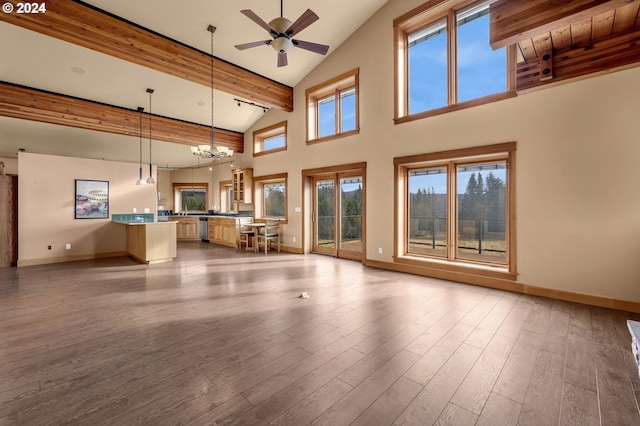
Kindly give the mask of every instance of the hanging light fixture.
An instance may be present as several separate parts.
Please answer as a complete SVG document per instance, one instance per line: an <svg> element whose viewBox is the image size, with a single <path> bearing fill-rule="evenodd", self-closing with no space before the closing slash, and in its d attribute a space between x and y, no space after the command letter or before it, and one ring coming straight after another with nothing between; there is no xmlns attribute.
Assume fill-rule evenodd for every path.
<svg viewBox="0 0 640 426"><path fill-rule="evenodd" d="M211 34L211 53L210 57L211 63L211 79L210 83L211 89L211 121L210 144L202 144L191 148L192 154L197 155L202 158L207 158L217 160L228 158L233 155L233 151L226 147L220 146L215 146L214 108L213 102L214 100L214 67L213 44L213 35L217 28L210 24L207 29Z"/></svg>
<svg viewBox="0 0 640 426"><path fill-rule="evenodd" d="M143 185L147 183L142 177L142 117L143 119L142 113L145 109L142 107L138 107L137 110L139 113L139 148L140 152L139 169L139 180L136 181L136 185Z"/></svg>
<svg viewBox="0 0 640 426"><path fill-rule="evenodd" d="M151 153L152 147L152 129L151 122L152 118L151 100L151 96L155 91L152 89L148 88L146 93L149 93L149 176L146 181L146 183L155 184L155 181L152 175L152 157Z"/></svg>

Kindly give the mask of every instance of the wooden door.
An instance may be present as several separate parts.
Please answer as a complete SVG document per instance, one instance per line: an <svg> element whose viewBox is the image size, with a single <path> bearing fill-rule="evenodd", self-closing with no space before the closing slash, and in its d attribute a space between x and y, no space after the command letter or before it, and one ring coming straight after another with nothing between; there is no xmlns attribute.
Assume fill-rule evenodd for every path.
<svg viewBox="0 0 640 426"><path fill-rule="evenodd" d="M17 266L18 246L17 234L18 224L17 197L18 194L17 176L0 175L0 241L3 241L0 245L0 267Z"/></svg>

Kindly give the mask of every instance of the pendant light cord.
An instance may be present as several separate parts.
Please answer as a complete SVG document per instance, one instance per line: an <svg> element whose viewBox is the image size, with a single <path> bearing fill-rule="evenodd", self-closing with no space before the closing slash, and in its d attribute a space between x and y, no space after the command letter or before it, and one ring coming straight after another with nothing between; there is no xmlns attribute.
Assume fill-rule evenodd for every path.
<svg viewBox="0 0 640 426"><path fill-rule="evenodd" d="M211 151L213 151L215 138L214 131L214 71L214 67L213 44L213 35L216 27L209 26L209 30L211 34L211 54L210 58L211 72L210 78L211 94Z"/></svg>

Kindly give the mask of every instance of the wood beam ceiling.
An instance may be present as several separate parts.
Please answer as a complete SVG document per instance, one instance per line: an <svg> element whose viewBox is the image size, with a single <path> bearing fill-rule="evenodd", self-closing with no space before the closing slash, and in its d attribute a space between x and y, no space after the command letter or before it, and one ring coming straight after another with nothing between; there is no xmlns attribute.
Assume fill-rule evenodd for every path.
<svg viewBox="0 0 640 426"><path fill-rule="evenodd" d="M47 11L43 14L34 14L0 13L0 20L9 23L75 44L143 66L210 87L211 59L209 55L146 29L123 20L98 9L72 0L47 1ZM214 62L215 79L213 88L271 107L290 112L293 110L293 89L289 87L219 59L215 57ZM18 0L9 0L17 7Z"/></svg>
<svg viewBox="0 0 640 426"><path fill-rule="evenodd" d="M0 81L0 116L10 117L123 135L139 137L140 116L137 111L20 86ZM152 139L191 146L210 143L211 127L194 123L152 115ZM225 146L237 152L244 152L244 133L215 128L215 143L221 146ZM142 136L149 136L149 126L148 113L144 113Z"/></svg>
<svg viewBox="0 0 640 426"><path fill-rule="evenodd" d="M490 20L491 24L490 37L491 46L495 49L507 46L566 25L575 24L595 16L640 0L499 0L490 5Z"/></svg>
<svg viewBox="0 0 640 426"><path fill-rule="evenodd" d="M521 92L550 84L597 73L608 72L613 70L640 66L640 27L621 34L617 34L593 42L586 46L580 48L572 47L555 51L552 58L553 80L541 81L540 66L540 58L536 57L517 64L516 77L516 91Z"/></svg>

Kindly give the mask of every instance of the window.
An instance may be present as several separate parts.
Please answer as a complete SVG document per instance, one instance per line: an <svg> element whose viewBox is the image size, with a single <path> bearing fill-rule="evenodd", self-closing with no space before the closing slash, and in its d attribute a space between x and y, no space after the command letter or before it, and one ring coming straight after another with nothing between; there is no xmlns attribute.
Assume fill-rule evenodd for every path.
<svg viewBox="0 0 640 426"><path fill-rule="evenodd" d="M220 212L237 212L237 205L233 201L233 185L232 180L219 181L220 191Z"/></svg>
<svg viewBox="0 0 640 426"><path fill-rule="evenodd" d="M173 183L174 193L174 212L191 212L206 213L208 210L208 183Z"/></svg>
<svg viewBox="0 0 640 426"><path fill-rule="evenodd" d="M255 215L260 218L274 218L281 219L281 223L286 223L287 215L287 173L258 177L254 177L254 182L255 204L254 202Z"/></svg>
<svg viewBox="0 0 640 426"><path fill-rule="evenodd" d="M306 96L308 109L307 116L307 143L311 143L323 141L359 133L358 82L358 69L354 69L319 85L307 89Z"/></svg>
<svg viewBox="0 0 640 426"><path fill-rule="evenodd" d="M431 263L429 267L448 269L447 265L452 265L456 268L475 268L479 271L492 271L491 274L502 273L501 278L515 279L515 268L514 177L515 142L497 145L406 157L393 159L396 169L396 184L399 209L397 219L398 233L401 237L396 246L396 261L412 263Z"/></svg>
<svg viewBox="0 0 640 426"><path fill-rule="evenodd" d="M515 51L513 47L494 50L489 46L489 6L492 0L484 0L471 5L440 12L436 11L444 2L428 3L394 21L396 40L396 123L412 120L514 96L513 79L515 60Z"/></svg>
<svg viewBox="0 0 640 426"><path fill-rule="evenodd" d="M287 148L287 122L285 121L253 132L254 148L254 156L286 150Z"/></svg>

